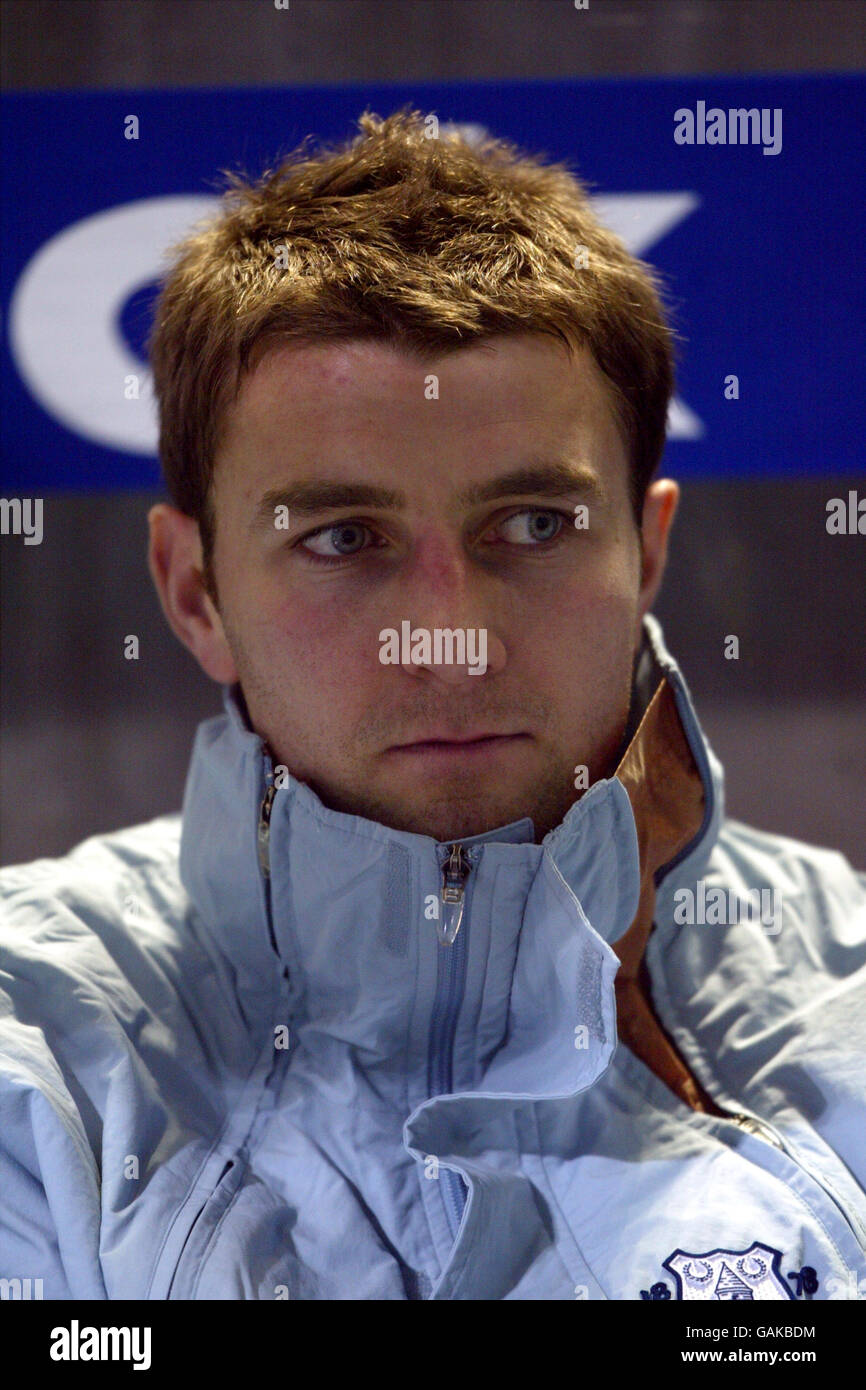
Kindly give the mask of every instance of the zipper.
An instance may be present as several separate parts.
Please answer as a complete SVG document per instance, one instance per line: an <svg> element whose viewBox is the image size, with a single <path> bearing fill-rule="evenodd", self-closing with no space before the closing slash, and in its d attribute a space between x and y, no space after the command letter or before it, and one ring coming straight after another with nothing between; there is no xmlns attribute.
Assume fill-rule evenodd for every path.
<svg viewBox="0 0 866 1390"><path fill-rule="evenodd" d="M747 1132L768 1142L784 1153L796 1166L800 1168L836 1207L861 1250L866 1251L866 1226L854 1215L848 1211L843 1200L824 1173L818 1174L803 1158L799 1151L789 1144L775 1127L757 1116L743 1112L727 1113L722 1117Z"/></svg>
<svg viewBox="0 0 866 1390"><path fill-rule="evenodd" d="M757 1117L749 1115L743 1112L731 1113L726 1112L724 1118L749 1133L764 1140L787 1154L792 1156L781 1136L768 1124Z"/></svg>
<svg viewBox="0 0 866 1390"><path fill-rule="evenodd" d="M463 996L467 955L469 876L481 853L480 847L469 848L453 843L437 846L437 857L441 866L440 914L436 927L439 946L436 991L432 1015L428 1061L428 1091L431 1096L453 1091L453 1046L457 1020ZM466 1188L459 1174L452 1170L443 1168L439 1176L447 1220L452 1240L456 1240L466 1201Z"/></svg>
<svg viewBox="0 0 866 1390"><path fill-rule="evenodd" d="M236 1158L227 1160L212 1187L202 1199L190 1222L179 1251L173 1258L173 1266L168 1286L164 1296L167 1301L175 1298L182 1264L192 1241L197 1226L203 1215L217 1198L224 1180L236 1165ZM196 1260L196 1284L202 1273L202 1260Z"/></svg>
<svg viewBox="0 0 866 1390"><path fill-rule="evenodd" d="M272 896L270 868L270 827L273 804L277 789L274 783L273 765L267 754L264 759L266 788L260 807L257 828L257 846L259 865L263 878L266 915L269 937L272 948L279 959L279 951L275 935L273 923Z"/></svg>
<svg viewBox="0 0 866 1390"><path fill-rule="evenodd" d="M454 944L463 918L466 883L472 864L472 853L459 844L455 843L446 847L440 846L438 852L449 856L443 866L443 884L441 892L442 912L441 920L437 922L437 932L441 944L446 945Z"/></svg>
<svg viewBox="0 0 866 1390"><path fill-rule="evenodd" d="M272 780L267 785L265 795L261 803L257 831L257 842L259 862L262 873L266 879L270 879L270 848L269 843L270 825L273 803L276 793L276 788Z"/></svg>
<svg viewBox="0 0 866 1390"><path fill-rule="evenodd" d="M430 1095L450 1093L453 1088L452 1069L454 1035L465 982L467 913L467 880L480 855L480 848L468 849L455 843L436 848L442 870L441 913L436 923L437 937L444 950L439 955L428 1061L428 1091ZM270 874L270 825L276 790L270 760L265 761L266 791L260 805L257 833L259 863L264 880L269 932L273 946L277 949L273 931ZM466 1201L466 1188L459 1174L450 1169L442 1169L440 1180L447 1220L452 1240L456 1238Z"/></svg>
<svg viewBox="0 0 866 1390"><path fill-rule="evenodd" d="M244 1179L241 1155L258 1120L262 1096L269 1088L279 1055L270 1043L244 1084L243 1097L231 1120L226 1123L213 1152L196 1179L193 1191L179 1210L170 1228L170 1234L204 1183L206 1193L187 1222L182 1242L178 1249L168 1245L168 1236L163 1242L148 1288L148 1298L172 1298L178 1296L175 1292L181 1267L201 1219L225 1193L225 1184L233 1170L235 1187ZM264 877L265 899L268 930L275 953L279 956L273 930L270 873L270 818L276 791L272 761L266 756L264 760L266 791L260 806L257 827L257 843L259 864ZM216 1156L219 1146L234 1148L233 1156L225 1160L219 1174L213 1184L206 1183L202 1175ZM237 1118L248 1109L244 1099L252 1087L258 1095L252 1106L252 1120L243 1120L243 1129L237 1134L230 1133L230 1126L237 1127ZM163 1265L170 1263L168 1287L162 1292L163 1285L160 1276ZM288 968L283 967L283 989L288 981ZM196 1286L201 1273L200 1267L196 1275Z"/></svg>
<svg viewBox="0 0 866 1390"><path fill-rule="evenodd" d="M866 1251L866 1227L855 1214L849 1212L842 1198L824 1174L819 1175L803 1160L802 1155L785 1140L778 1130L758 1116L744 1112L725 1112L724 1119L779 1149L812 1180L837 1209L861 1250ZM658 869L653 877L657 890L663 881L693 850L704 834L709 820L710 807L708 801L702 825L691 841L670 861Z"/></svg>
<svg viewBox="0 0 866 1390"><path fill-rule="evenodd" d="M733 1112L719 1106L711 1092L705 1087L722 1115L711 1117L731 1124L778 1149L807 1176L830 1202L835 1206L861 1250L866 1252L866 1227L855 1214L849 1212L843 1199L824 1173L818 1174L803 1158L799 1150L789 1143L773 1125L755 1114L743 1111Z"/></svg>

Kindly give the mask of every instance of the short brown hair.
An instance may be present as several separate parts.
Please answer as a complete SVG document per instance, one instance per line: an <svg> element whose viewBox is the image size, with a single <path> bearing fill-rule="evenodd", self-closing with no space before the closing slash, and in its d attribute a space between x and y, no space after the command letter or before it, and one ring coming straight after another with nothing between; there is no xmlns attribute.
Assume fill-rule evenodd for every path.
<svg viewBox="0 0 866 1390"><path fill-rule="evenodd" d="M383 120L367 110L359 119L360 134L344 145L310 151L310 136L256 182L223 170L228 183L217 215L169 250L175 256L156 304L149 348L160 415L159 455L172 503L199 523L208 579L215 536L211 481L223 423L255 354L273 340L339 340L371 337L428 359L494 334L540 332L589 348L607 379L630 459L630 494L636 522L640 524L644 495L663 452L668 407L674 388L674 335L662 306L660 276L595 219L585 185L563 163L548 163L496 138L472 145L455 132L439 132L435 119L406 107Z"/></svg>

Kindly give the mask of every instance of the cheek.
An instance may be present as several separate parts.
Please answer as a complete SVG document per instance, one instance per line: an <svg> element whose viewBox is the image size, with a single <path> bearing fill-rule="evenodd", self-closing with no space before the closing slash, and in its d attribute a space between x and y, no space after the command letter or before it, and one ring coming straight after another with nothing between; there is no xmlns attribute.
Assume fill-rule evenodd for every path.
<svg viewBox="0 0 866 1390"><path fill-rule="evenodd" d="M281 681L296 691L317 692L309 697L310 710L319 706L323 716L336 705L346 707L354 702L360 690L368 687L381 669L378 660L379 643L370 623L355 621L335 595L314 598L277 593L253 606L247 622L247 646L257 663L266 662L272 671L279 671Z"/></svg>
<svg viewBox="0 0 866 1390"><path fill-rule="evenodd" d="M637 578L626 561L603 570L596 568L579 582L557 588L529 631L523 623L521 646L528 655L535 680L543 683L558 702L576 711L589 709L598 711L621 704L623 689L628 685L632 662L637 605Z"/></svg>
<svg viewBox="0 0 866 1390"><path fill-rule="evenodd" d="M609 564L589 567L569 584L563 584L548 594L546 626L555 628L559 633L571 635L575 642L590 642L601 650L615 650L620 646L630 646L631 632L638 601L638 565L626 554L619 554Z"/></svg>

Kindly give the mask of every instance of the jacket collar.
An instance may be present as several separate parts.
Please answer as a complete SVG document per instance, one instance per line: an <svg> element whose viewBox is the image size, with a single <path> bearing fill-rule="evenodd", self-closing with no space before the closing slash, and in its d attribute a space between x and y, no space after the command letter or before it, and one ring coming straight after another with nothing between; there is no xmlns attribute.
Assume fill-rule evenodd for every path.
<svg viewBox="0 0 866 1390"><path fill-rule="evenodd" d="M424 921L423 907L438 890L445 847L432 839L328 808L307 785L291 777L273 800L269 839L270 879L261 872L258 842L261 806L274 769L261 739L249 726L237 687L223 687L223 712L198 728L185 792L180 855L180 875L214 951L230 966L248 1028L263 1040L276 1018L281 975L289 975L292 1020L309 1047L347 1045L370 1067L403 1074L424 1061L411 1050L426 1032L435 1002L437 959L432 923ZM529 817L457 842L482 858L477 879L479 914L496 920L496 930L472 922L466 996L477 998L478 1057L496 1055L499 1080L493 1090L537 1092L528 1058L546 1052L546 1076L555 1094L587 1084L590 1073L565 1032L567 1047L559 1061L550 1057L553 1009L569 1015L576 982L593 981L598 998L585 1002L605 1043L594 1055L593 1070L603 1069L615 1043L611 981L619 963L607 944L622 939L638 914L649 883L672 873L698 875L713 846L722 816L722 772L700 729L685 682L664 646L660 626L648 616L635 673L631 738L615 775L594 784L538 846Z"/></svg>

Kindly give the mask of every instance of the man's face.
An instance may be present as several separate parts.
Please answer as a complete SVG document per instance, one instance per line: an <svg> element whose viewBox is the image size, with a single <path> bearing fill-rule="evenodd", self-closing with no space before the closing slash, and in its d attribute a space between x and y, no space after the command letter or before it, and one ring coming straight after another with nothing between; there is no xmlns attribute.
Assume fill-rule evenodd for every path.
<svg viewBox="0 0 866 1390"><path fill-rule="evenodd" d="M575 767L586 764L590 781L611 772L628 713L632 664L643 609L647 608L639 539L628 496L628 464L603 377L588 352L570 357L556 340L529 335L495 338L426 364L376 342L271 347L244 383L216 458L214 491L216 538L213 564L222 630L256 730L293 775L310 785L327 806L444 841L472 835L530 815L539 839L560 821L575 798ZM447 664L383 664L381 632L409 629L485 629L487 670ZM361 503L332 493L307 510L299 484L380 492ZM277 497L288 491L288 528L278 527ZM585 528L574 525L577 506L587 507ZM536 478L510 478L531 468Z"/></svg>

